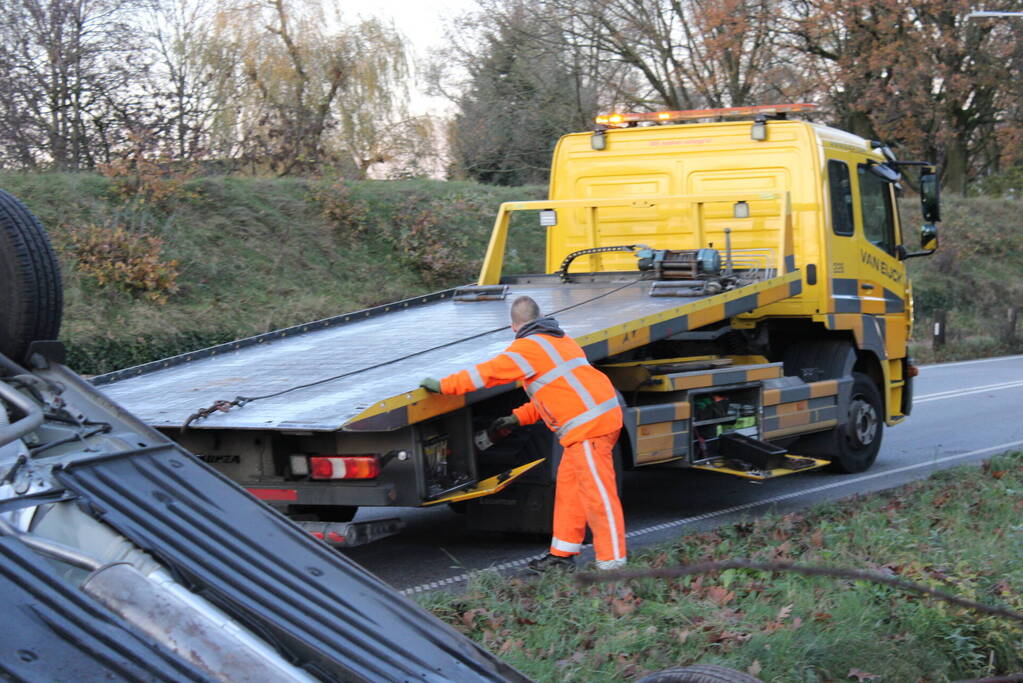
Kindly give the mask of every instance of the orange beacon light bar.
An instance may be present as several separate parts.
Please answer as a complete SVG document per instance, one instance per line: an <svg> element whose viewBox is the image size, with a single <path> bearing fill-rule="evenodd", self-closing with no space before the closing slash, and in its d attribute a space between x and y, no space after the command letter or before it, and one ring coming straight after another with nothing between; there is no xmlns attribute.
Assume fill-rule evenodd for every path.
<svg viewBox="0 0 1023 683"><path fill-rule="evenodd" d="M739 107L631 113L616 113L597 116L595 120L598 125L622 126L640 122L671 122L695 120L710 118L740 118L761 115L767 116L791 113L812 111L816 109L817 105L810 103L790 103Z"/></svg>

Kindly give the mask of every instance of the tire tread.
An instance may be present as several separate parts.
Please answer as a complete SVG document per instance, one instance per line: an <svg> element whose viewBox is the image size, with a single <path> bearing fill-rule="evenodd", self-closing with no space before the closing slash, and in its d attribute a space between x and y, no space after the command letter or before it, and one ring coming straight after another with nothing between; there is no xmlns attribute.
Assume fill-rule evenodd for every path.
<svg viewBox="0 0 1023 683"><path fill-rule="evenodd" d="M0 328L0 351L19 361L33 340L56 339L60 329L63 299L59 264L46 233L34 215L12 195L0 189L0 246L6 246L10 253L0 254L0 258L8 259L14 281L0 283L9 292L8 309L4 314L6 318Z"/></svg>

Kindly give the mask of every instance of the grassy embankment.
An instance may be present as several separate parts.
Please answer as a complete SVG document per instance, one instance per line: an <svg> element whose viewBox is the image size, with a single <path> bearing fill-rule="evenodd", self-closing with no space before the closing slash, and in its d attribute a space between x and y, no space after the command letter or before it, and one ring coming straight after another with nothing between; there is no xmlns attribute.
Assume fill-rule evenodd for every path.
<svg viewBox="0 0 1023 683"><path fill-rule="evenodd" d="M943 206L939 250L933 256L908 260L908 268L914 291L915 319L911 352L919 362L936 362L1023 352L1023 319L1019 323L1014 342L1004 338L1008 306L1023 307L1023 203L1018 200L945 196ZM901 208L909 248L915 248L920 215L918 200L903 200ZM948 312L948 341L945 348L936 351L931 348L934 313L942 309Z"/></svg>
<svg viewBox="0 0 1023 683"><path fill-rule="evenodd" d="M720 664L755 674L765 681L947 681L1023 671L1023 622L989 615L871 582L732 569L720 573L669 579L646 578L584 586L563 574L524 581L480 572L461 594L436 593L419 598L427 608L537 681L628 681L648 671L695 663ZM742 558L873 571L992 606L1023 612L1023 452L994 457L982 467L964 467L937 473L929 479L885 492L816 508L805 513L767 517L681 538L630 557L630 569L657 568Z"/></svg>
<svg viewBox="0 0 1023 683"><path fill-rule="evenodd" d="M62 263L65 282L65 313L62 337L69 346L71 367L88 374L104 372L239 338L469 282L478 273L497 206L504 201L542 198L544 188L498 188L463 182L415 181L336 184L331 180L212 177L190 180L170 192L128 193L119 183L95 174L7 174L0 174L0 186L23 200L49 231ZM522 216L512 225L507 264L509 272L536 272L543 269L543 233L534 216Z"/></svg>
<svg viewBox="0 0 1023 683"><path fill-rule="evenodd" d="M51 232L65 269L66 307L63 337L71 350L71 365L83 373L103 372L238 338L468 282L476 275L499 202L543 197L544 187L498 188L463 182L418 181L368 181L337 185L330 180L209 177L183 181L157 173L140 179L110 179L94 174L0 174L0 186L23 199ZM1021 352L1023 341L1011 344L999 337L1009 303L1023 304L1023 213L1017 200L946 198L941 250L934 257L910 260L917 310L915 357L927 361ZM521 214L513 227L508 268L511 272L537 271L543 268L544 235L532 216ZM935 309L949 310L949 345L940 353L930 351L931 323ZM919 212L916 201L907 200L902 211L909 232L915 235Z"/></svg>

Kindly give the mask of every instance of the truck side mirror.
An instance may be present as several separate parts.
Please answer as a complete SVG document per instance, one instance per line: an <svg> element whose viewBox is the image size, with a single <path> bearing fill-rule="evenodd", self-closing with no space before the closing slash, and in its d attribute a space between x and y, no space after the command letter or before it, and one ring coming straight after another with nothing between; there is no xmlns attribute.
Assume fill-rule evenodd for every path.
<svg viewBox="0 0 1023 683"><path fill-rule="evenodd" d="M938 179L934 169L926 166L921 172L920 181L921 207L924 221L929 224L935 223L940 221L940 193Z"/></svg>
<svg viewBox="0 0 1023 683"><path fill-rule="evenodd" d="M907 253L905 249L901 244L898 248L898 258L901 260L917 257L930 255L938 248L938 233L937 226L932 223L925 223L921 228L921 251Z"/></svg>
<svg viewBox="0 0 1023 683"><path fill-rule="evenodd" d="M936 250L938 246L938 233L937 226L932 223L925 223L921 228L921 249L927 252L932 252Z"/></svg>

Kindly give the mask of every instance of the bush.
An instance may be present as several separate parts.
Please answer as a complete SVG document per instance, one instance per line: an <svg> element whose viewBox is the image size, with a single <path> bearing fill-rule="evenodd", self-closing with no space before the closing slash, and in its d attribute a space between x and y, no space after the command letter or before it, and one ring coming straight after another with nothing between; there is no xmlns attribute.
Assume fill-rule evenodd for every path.
<svg viewBox="0 0 1023 683"><path fill-rule="evenodd" d="M81 229L70 228L69 237L70 246L77 270L84 275L93 278L100 286L119 285L132 292L142 293L147 299L159 303L166 303L169 295L177 291L178 262L174 260L162 260L163 241L157 237L131 232L120 226L107 227L90 224Z"/></svg>

